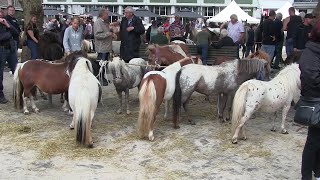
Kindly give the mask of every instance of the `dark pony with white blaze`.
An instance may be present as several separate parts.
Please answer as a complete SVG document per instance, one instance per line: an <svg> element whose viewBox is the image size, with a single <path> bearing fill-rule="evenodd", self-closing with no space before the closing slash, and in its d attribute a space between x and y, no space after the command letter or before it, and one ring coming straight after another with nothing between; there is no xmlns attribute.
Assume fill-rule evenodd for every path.
<svg viewBox="0 0 320 180"><path fill-rule="evenodd" d="M145 75L141 82L139 97L140 102L138 124L138 131L140 138L148 137L150 141L154 140L153 130L154 128L154 124L156 117L157 113L159 112L160 106L164 100L167 101L171 99L173 94L175 90L175 79L176 74L181 68L183 66L194 62L192 59L187 57L167 67L161 71L151 71L146 74ZM176 124L173 125L176 127Z"/></svg>
<svg viewBox="0 0 320 180"><path fill-rule="evenodd" d="M112 73L113 77L113 83L115 86L119 99L120 103L120 107L117 111L118 114L122 113L122 92L125 92L125 100L127 109L126 112L127 114L131 114L130 110L129 109L129 89L136 88L134 87L139 87L144 74L145 74L145 68L146 62L144 59L140 58L134 58L130 60L128 64L127 64L119 57L114 57L112 61L108 64L109 71Z"/></svg>
<svg viewBox="0 0 320 180"><path fill-rule="evenodd" d="M212 95L218 95L223 94L224 98L220 98L221 102L218 102L219 105L218 110L218 115L221 121L227 121L230 117L232 98L235 91L242 83L250 79L255 78L260 74L265 74L265 66L266 62L264 60L256 59L244 59L240 60L236 59L235 60L226 62L216 66L204 66L192 64L187 65L181 68L176 77L176 88L173 99L173 107L174 111L173 115L173 121L177 122L179 117L181 105L183 105L185 111L188 114L188 110L187 106L189 99L194 91L198 92L207 96ZM193 124L195 124L190 117L190 115L188 115L189 121ZM228 114L224 115L225 110Z"/></svg>
<svg viewBox="0 0 320 180"><path fill-rule="evenodd" d="M69 100L70 106L73 111L73 119L70 125L70 129L76 128L76 141L80 144L85 145L90 148L93 147L91 132L91 128L92 122L98 103L101 99L101 94L102 92L100 83L92 73L93 71L92 66L90 60L82 57L72 59L68 68L68 72L70 75L69 96Z"/></svg>

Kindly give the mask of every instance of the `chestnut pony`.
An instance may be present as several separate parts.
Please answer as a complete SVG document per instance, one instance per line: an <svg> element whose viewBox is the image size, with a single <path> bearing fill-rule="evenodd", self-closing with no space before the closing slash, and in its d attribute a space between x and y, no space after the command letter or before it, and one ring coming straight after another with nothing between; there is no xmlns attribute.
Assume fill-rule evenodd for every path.
<svg viewBox="0 0 320 180"><path fill-rule="evenodd" d="M32 108L34 112L39 112L39 110L36 106L33 97L35 96L36 88L40 89L43 92L50 94L58 94L65 93L65 102L64 107L67 108L67 101L69 82L70 78L68 73L67 75L67 69L72 58L87 56L80 51L79 52L75 52L66 57L65 62L61 63L54 64L43 61L34 60L30 60L23 63L19 63L14 73L14 86L13 90L14 94L13 96L15 104L15 108L20 109L23 107L25 115L30 113L27 107L27 99L30 98Z"/></svg>

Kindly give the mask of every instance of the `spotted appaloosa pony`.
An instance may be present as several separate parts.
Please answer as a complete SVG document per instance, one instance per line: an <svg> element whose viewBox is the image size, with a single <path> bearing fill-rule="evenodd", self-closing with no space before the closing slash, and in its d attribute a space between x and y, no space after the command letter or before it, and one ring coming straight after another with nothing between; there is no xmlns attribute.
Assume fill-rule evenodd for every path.
<svg viewBox="0 0 320 180"><path fill-rule="evenodd" d="M125 92L125 100L127 109L126 112L127 114L131 114L130 110L129 109L129 89L131 89L139 86L144 74L145 74L145 68L143 65L146 65L146 61L144 59L140 58L134 58L130 60L128 64L127 64L122 60L118 57L114 57L112 61L110 62L109 63L108 67L113 76L113 83L115 86L119 99L120 103L120 107L117 111L118 114L122 113L122 92ZM130 64L134 64L135 65L130 65ZM138 65L142 65L142 66L138 66Z"/></svg>
<svg viewBox="0 0 320 180"><path fill-rule="evenodd" d="M101 94L102 92L100 83L92 73L93 71L92 66L90 60L82 57L72 59L68 67L68 73L71 75L70 80L70 84L68 89L69 93L69 100L70 106L73 111L73 119L70 125L70 129L76 128L76 141L80 144L85 145L91 149L93 145L91 133L91 128L92 122L98 103L101 99Z"/></svg>
<svg viewBox="0 0 320 180"><path fill-rule="evenodd" d="M147 135L150 141L154 140L153 132L155 119L158 112L163 101L163 100L167 101L171 99L173 94L175 90L175 78L176 74L181 68L183 66L187 64L193 63L192 59L187 57L179 61L172 64L161 71L151 71L146 74L145 75L141 82L140 90L139 94L140 106L138 122L138 129L139 135L142 139ZM166 111L168 104L166 102ZM173 125L176 127L176 124Z"/></svg>
<svg viewBox="0 0 320 180"><path fill-rule="evenodd" d="M300 72L298 64L292 64L281 70L279 74L275 78L270 81L263 81L251 80L247 81L240 86L235 95L233 106L232 123L232 133L233 131L232 143L237 143L239 132L242 131L241 133L242 139L246 139L244 127L245 122L247 121L254 112L259 110L263 112L271 112L275 113L275 117L273 121L273 126L271 130L275 132L275 126L276 112L282 107L282 114L281 133L286 134L288 133L284 126L285 122L286 116L291 105L291 101L299 99L301 83L300 80Z"/></svg>
<svg viewBox="0 0 320 180"><path fill-rule="evenodd" d="M75 52L67 56L64 63L53 64L44 61L32 60L27 61L23 63L19 63L14 73L14 87L13 89L14 95L13 95L16 109L21 109L23 104L24 113L29 114L27 106L27 99L30 98L32 106L33 112L39 112L39 110L36 106L34 102L33 96L35 96L36 88L37 88L43 92L50 94L58 94L65 93L66 98L67 100L67 95L69 83L70 78L66 72L69 65L69 60L75 57L82 57L84 56L82 52ZM67 101L65 101L64 106L64 110L67 111Z"/></svg>
<svg viewBox="0 0 320 180"><path fill-rule="evenodd" d="M183 105L185 111L188 113L187 104L189 99L194 91L198 92L207 96L212 95L218 95L223 94L225 98L219 102L218 115L221 121L226 121L230 116L232 98L235 91L241 84L247 80L254 78L260 73L265 73L265 61L258 59L244 59L240 60L236 59L235 60L226 62L216 66L204 66L192 64L187 65L181 68L181 70L177 73L176 88L173 99L173 108L174 112L173 121L177 122L179 117L181 105ZM188 121L192 123L190 124L195 124L190 117ZM228 112L227 115L224 114L225 110Z"/></svg>

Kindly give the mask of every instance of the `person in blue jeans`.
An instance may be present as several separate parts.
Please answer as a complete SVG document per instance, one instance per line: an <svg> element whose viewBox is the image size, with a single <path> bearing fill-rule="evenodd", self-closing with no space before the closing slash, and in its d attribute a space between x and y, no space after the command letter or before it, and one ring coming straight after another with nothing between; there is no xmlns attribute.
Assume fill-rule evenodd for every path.
<svg viewBox="0 0 320 180"><path fill-rule="evenodd" d="M32 15L30 20L25 29L27 31L26 36L27 34L27 45L31 52L31 59L37 59L38 57L38 47L39 33L39 29L38 29L36 24L37 20L37 17L34 15Z"/></svg>
<svg viewBox="0 0 320 180"><path fill-rule="evenodd" d="M196 35L196 39L197 49L198 54L201 54L201 58L203 63L203 65L207 65L207 61L208 49L210 42L211 36L206 27L204 25L201 31Z"/></svg>
<svg viewBox="0 0 320 180"><path fill-rule="evenodd" d="M270 60L271 62L274 55L275 49L275 25L274 21L276 14L274 10L271 10L267 19L265 19L262 26L263 26L263 30L262 45L261 50L265 52L269 55Z"/></svg>
<svg viewBox="0 0 320 180"><path fill-rule="evenodd" d="M255 39L254 41L254 36L255 36L254 32L256 28L256 25L252 24L251 26L250 24L250 29L248 31L248 38L246 44L246 46L245 57L249 56L250 51L252 53L254 53L255 52L254 47Z"/></svg>

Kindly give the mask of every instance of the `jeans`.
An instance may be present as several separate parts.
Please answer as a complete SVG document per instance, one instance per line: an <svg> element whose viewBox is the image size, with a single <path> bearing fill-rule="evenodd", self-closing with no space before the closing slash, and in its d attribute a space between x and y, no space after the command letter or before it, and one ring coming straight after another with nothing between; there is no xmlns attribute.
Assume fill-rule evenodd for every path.
<svg viewBox="0 0 320 180"><path fill-rule="evenodd" d="M3 98L4 97L3 88L3 76L5 63L13 52L9 51L11 50L3 47L0 47L0 98Z"/></svg>
<svg viewBox="0 0 320 180"><path fill-rule="evenodd" d="M275 48L275 52L273 57L275 57L274 66L277 67L278 67L280 62L283 62L282 55L283 41L279 42L276 42Z"/></svg>
<svg viewBox="0 0 320 180"><path fill-rule="evenodd" d="M109 56L109 52L105 53L98 53L97 58L97 60L108 60Z"/></svg>
<svg viewBox="0 0 320 180"><path fill-rule="evenodd" d="M16 66L18 62L18 60L17 53L18 55L17 49L17 40L16 42L16 47L14 47L15 51L14 52L10 52L9 56L6 61L8 62L9 69L10 69L12 73L14 73Z"/></svg>
<svg viewBox="0 0 320 180"><path fill-rule="evenodd" d="M29 40L27 40L27 45L31 52L31 59L38 59L38 44L36 43L32 40L27 39Z"/></svg>
<svg viewBox="0 0 320 180"><path fill-rule="evenodd" d="M254 53L255 52L254 47L255 46L246 46L245 58L246 57L248 57L251 50L251 53Z"/></svg>
<svg viewBox="0 0 320 180"><path fill-rule="evenodd" d="M302 180L311 180L312 178L312 172L314 172L315 177L320 177L320 129L313 127L309 127L308 130L308 134L302 156L302 164L301 168Z"/></svg>
<svg viewBox="0 0 320 180"><path fill-rule="evenodd" d="M266 52L269 56L269 57L272 62L272 59L274 55L275 49L275 45L266 45L262 44L261 49L262 51Z"/></svg>
<svg viewBox="0 0 320 180"><path fill-rule="evenodd" d="M203 65L207 65L208 48L208 44L199 44L201 45L197 45L197 50L198 54L201 54L201 57Z"/></svg>
<svg viewBox="0 0 320 180"><path fill-rule="evenodd" d="M294 50L293 45L293 38L288 38L290 39L286 39L286 45L285 43L286 49L286 51L287 57L291 55L293 52L293 48Z"/></svg>

